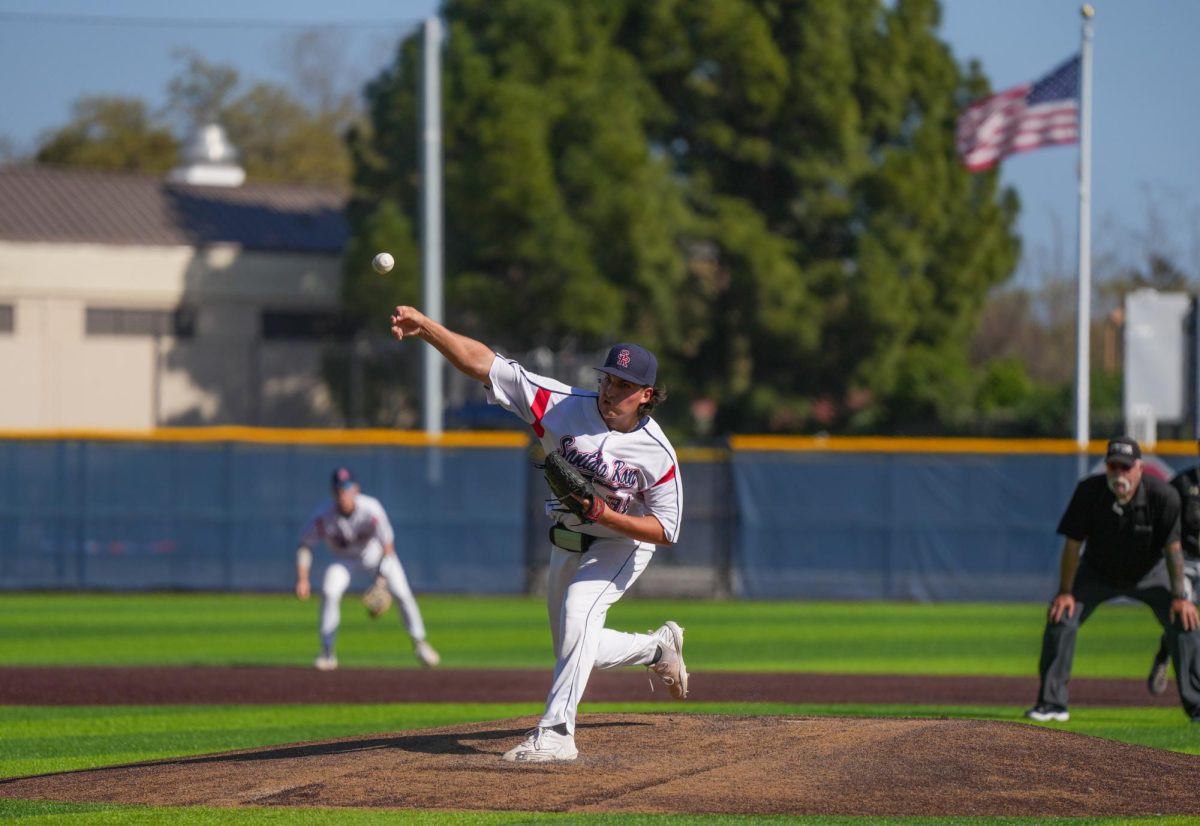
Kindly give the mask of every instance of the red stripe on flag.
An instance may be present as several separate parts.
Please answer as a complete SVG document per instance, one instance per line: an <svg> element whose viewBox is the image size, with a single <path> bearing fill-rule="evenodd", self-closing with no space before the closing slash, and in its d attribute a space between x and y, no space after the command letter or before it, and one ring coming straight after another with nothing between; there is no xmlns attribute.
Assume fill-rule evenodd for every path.
<svg viewBox="0 0 1200 826"><path fill-rule="evenodd" d="M1080 58L1075 56L1033 84L1022 84L971 104L961 113L956 125L956 147L965 167L973 173L991 168L1007 156L1041 147L1077 143L1079 138L1079 72Z"/></svg>
<svg viewBox="0 0 1200 826"><path fill-rule="evenodd" d="M534 417L534 421L532 427L536 435L540 438L544 435L544 427L540 424L545 413L550 394L549 390L543 388L538 390L531 406L531 411Z"/></svg>

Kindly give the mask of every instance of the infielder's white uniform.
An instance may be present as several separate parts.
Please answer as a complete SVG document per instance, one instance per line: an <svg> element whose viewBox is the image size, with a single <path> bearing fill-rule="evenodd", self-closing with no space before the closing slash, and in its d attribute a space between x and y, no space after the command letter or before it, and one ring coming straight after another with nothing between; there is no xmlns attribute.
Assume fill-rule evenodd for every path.
<svg viewBox="0 0 1200 826"><path fill-rule="evenodd" d="M546 452L559 451L593 483L609 508L635 516L652 515L658 519L669 542L677 542L682 510L682 488L675 451L657 424L647 416L631 433L609 430L597 407L598 392L575 388L528 372L518 364L497 355L491 367L487 389L489 401L511 411L531 425ZM553 500L547 503L547 511L560 525L600 539L584 554L553 547L550 561L547 604L556 662L553 682L539 727L548 728L563 724L573 736L577 709L593 667L602 668L650 664L658 649L658 639L650 634L624 633L604 627L607 611L639 577L651 560L656 545L635 540L593 524L582 524L577 516L557 509Z"/></svg>
<svg viewBox="0 0 1200 826"><path fill-rule="evenodd" d="M332 653L337 630L340 624L340 602L355 575L366 575L373 581L377 572L385 578L389 590L398 604L403 621L414 643L425 639L425 627L416 601L409 586L402 564L394 553L384 556L384 547L394 542L394 532L386 513L379 500L359 492L356 497L354 510L347 516L342 515L333 499L318 507L309 519L300 540L302 546L312 548L319 541L324 541L336 558L326 569L322 586L323 602L320 623L322 653Z"/></svg>

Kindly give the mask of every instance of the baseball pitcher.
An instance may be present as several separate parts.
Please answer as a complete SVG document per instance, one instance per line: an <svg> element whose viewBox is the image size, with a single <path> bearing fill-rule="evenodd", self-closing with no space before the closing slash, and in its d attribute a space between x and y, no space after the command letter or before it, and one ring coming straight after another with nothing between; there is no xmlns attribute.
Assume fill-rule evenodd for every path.
<svg viewBox="0 0 1200 826"><path fill-rule="evenodd" d="M677 700L687 697L688 675L683 658L683 629L672 620L645 634L619 632L605 627L606 613L634 583L650 563L657 545L677 542L682 510L682 485L674 448L649 413L666 395L656 383L657 361L650 352L634 344L614 345L599 372L599 390L578 389L529 372L515 362L499 356L482 343L447 329L412 307L397 307L390 320L395 338L418 337L435 347L456 369L484 384L490 401L517 415L532 428L547 456L546 474L554 495L547 503L551 549L547 603L556 667L542 718L525 740L503 755L506 761L529 763L576 759L578 753L574 742L577 708L593 669L638 665L650 667Z"/></svg>

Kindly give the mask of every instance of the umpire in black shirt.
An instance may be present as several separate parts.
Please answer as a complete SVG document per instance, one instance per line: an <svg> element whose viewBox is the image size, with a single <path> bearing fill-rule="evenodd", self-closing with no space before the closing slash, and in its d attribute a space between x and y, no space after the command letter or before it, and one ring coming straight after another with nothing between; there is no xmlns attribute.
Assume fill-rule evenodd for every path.
<svg viewBox="0 0 1200 826"><path fill-rule="evenodd" d="M1164 630L1183 708L1192 720L1200 723L1200 637L1196 606L1187 598L1180 538L1180 499L1174 488L1162 481L1142 474L1141 449L1133 439L1119 438L1108 442L1105 474L1088 477L1078 484L1057 529L1065 538L1061 559L1059 591L1050 604L1043 640L1039 671L1041 685L1036 706L1024 715L1038 721L1066 721L1068 717L1068 687L1078 629L1101 603L1123 595L1149 605Z"/></svg>

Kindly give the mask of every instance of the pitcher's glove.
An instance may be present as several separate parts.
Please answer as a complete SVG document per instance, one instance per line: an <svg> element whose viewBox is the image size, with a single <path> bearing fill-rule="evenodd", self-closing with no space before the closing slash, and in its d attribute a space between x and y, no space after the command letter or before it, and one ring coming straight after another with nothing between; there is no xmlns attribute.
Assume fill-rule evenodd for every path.
<svg viewBox="0 0 1200 826"><path fill-rule="evenodd" d="M595 522L606 509L603 499L595 493L592 482L585 477L558 452L548 453L542 468L549 487L554 496L563 507L580 518L585 523Z"/></svg>
<svg viewBox="0 0 1200 826"><path fill-rule="evenodd" d="M387 612L392 603L392 597L387 587L386 581L381 578L376 578L372 585L362 594L362 601L370 618L375 619Z"/></svg>

